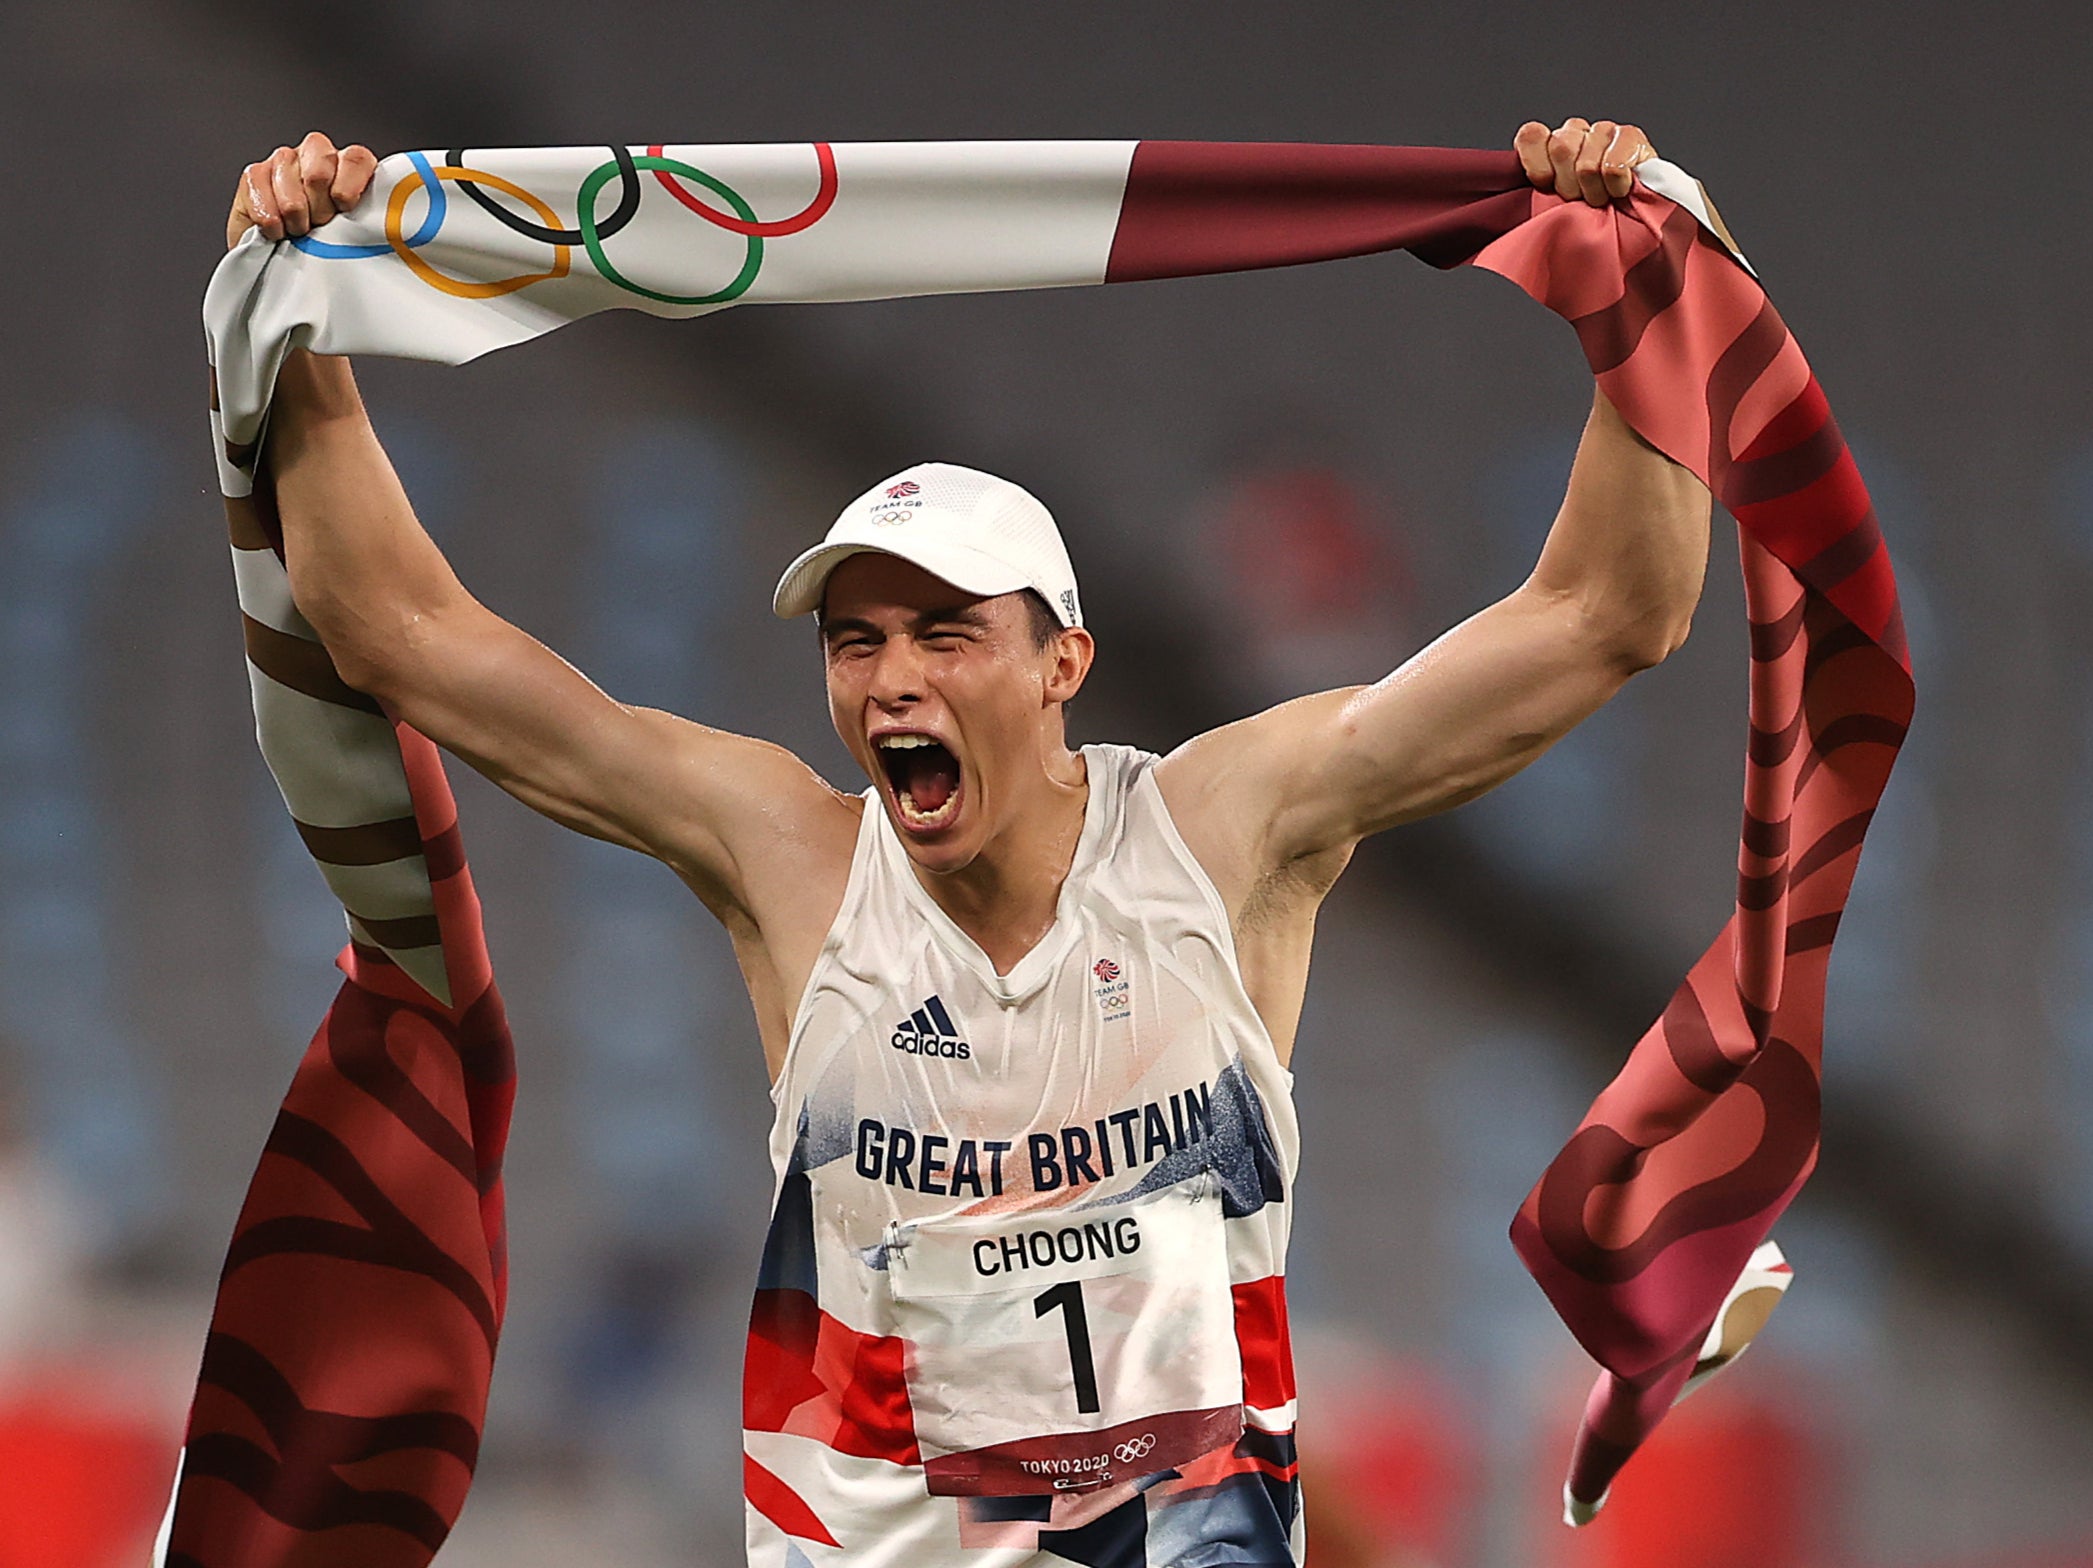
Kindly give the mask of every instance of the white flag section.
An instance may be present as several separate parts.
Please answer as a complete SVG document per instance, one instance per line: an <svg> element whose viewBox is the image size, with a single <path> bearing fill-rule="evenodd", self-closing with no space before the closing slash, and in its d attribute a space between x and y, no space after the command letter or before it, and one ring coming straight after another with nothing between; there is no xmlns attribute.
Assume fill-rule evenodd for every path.
<svg viewBox="0 0 2093 1568"><path fill-rule="evenodd" d="M597 147L468 152L462 165L433 150L386 157L361 205L305 239L273 243L251 230L216 269L205 299L205 322L227 441L243 446L255 441L277 369L290 347L460 363L599 311L623 306L670 318L701 315L737 302L830 301L1102 283L1136 142L1130 140L665 146L658 152Z"/></svg>

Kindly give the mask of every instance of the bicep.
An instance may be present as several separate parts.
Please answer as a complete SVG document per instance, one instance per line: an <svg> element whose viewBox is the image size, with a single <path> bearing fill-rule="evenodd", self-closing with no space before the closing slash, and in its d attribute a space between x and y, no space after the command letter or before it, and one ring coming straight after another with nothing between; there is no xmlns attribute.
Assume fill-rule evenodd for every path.
<svg viewBox="0 0 2093 1568"><path fill-rule="evenodd" d="M765 777L787 767L818 786L806 767L775 747L666 714L621 704L538 640L470 600L439 617L429 617L405 633L410 646L389 668L379 695L405 720L525 804L567 827L662 859L729 897L736 892L737 829L751 813L748 802L790 794L793 781Z"/></svg>
<svg viewBox="0 0 2093 1568"><path fill-rule="evenodd" d="M1633 671L1595 630L1575 598L1522 589L1461 623L1374 685L1324 693L1273 710L1249 723L1264 728L1252 744L1270 763L1251 774L1267 795L1272 858L1282 861L1347 845L1375 832L1458 805L1506 780L1611 697Z"/></svg>

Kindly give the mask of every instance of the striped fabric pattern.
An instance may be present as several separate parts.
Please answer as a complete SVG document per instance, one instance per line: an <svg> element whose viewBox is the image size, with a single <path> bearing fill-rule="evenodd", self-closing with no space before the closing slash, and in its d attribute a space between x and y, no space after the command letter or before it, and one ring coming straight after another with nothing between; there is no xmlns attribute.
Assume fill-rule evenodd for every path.
<svg viewBox="0 0 2093 1568"><path fill-rule="evenodd" d="M1890 563L1865 492L1819 386L1698 184L1669 164L1646 165L1634 197L1602 211L1533 191L1505 152L1264 144L1061 142L415 152L384 160L370 199L320 236L270 245L253 233L220 264L206 299L217 437L262 746L300 830L348 913L347 982L295 1080L234 1234L163 1554L181 1568L427 1563L447 1533L468 1485L504 1293L499 1170L512 1086L511 1057L447 788L433 747L344 684L290 601L265 479L254 467L275 370L290 347L461 361L609 307L688 317L743 301L830 300L1117 281L1273 266L1403 247L1439 268L1471 263L1499 273L1570 322L1602 388L1644 438L1705 478L1739 522L1752 637L1751 714L1737 912L1516 1216L1513 1243L1602 1372L1577 1443L1569 1492L1588 1509L1681 1390L1731 1288L1815 1162L1825 965L1865 830L1910 716L1913 694Z"/></svg>
<svg viewBox="0 0 2093 1568"><path fill-rule="evenodd" d="M380 1568L426 1563L449 1533L472 1477L507 1285L500 1167L513 1094L512 1050L447 785L435 747L344 682L291 598L267 476L220 440L220 464L259 740L300 834L346 911L345 981L294 1077L235 1226L208 1334L176 1489L156 1559L171 1568L350 1562Z"/></svg>

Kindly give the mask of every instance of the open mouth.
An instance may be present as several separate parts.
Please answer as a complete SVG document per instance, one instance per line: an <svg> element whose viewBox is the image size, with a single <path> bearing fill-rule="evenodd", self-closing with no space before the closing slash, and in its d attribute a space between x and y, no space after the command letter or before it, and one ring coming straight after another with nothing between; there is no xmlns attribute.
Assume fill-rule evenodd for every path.
<svg viewBox="0 0 2093 1568"><path fill-rule="evenodd" d="M886 776L901 819L908 826L926 831L946 827L957 815L961 791L961 769L957 757L946 746L926 734L887 734L877 738L873 746Z"/></svg>

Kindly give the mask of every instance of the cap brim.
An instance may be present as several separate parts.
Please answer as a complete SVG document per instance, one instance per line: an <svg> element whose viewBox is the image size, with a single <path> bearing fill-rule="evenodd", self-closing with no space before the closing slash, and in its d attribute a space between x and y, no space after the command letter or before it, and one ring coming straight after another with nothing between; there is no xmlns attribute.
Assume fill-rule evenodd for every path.
<svg viewBox="0 0 2093 1568"><path fill-rule="evenodd" d="M830 542L815 546L796 558L781 576L773 595L773 612L780 618L791 619L820 609L828 577L843 560L862 553L888 554L917 566L969 595L990 597L1035 586L1003 561L960 545L915 538L899 548L861 542Z"/></svg>

